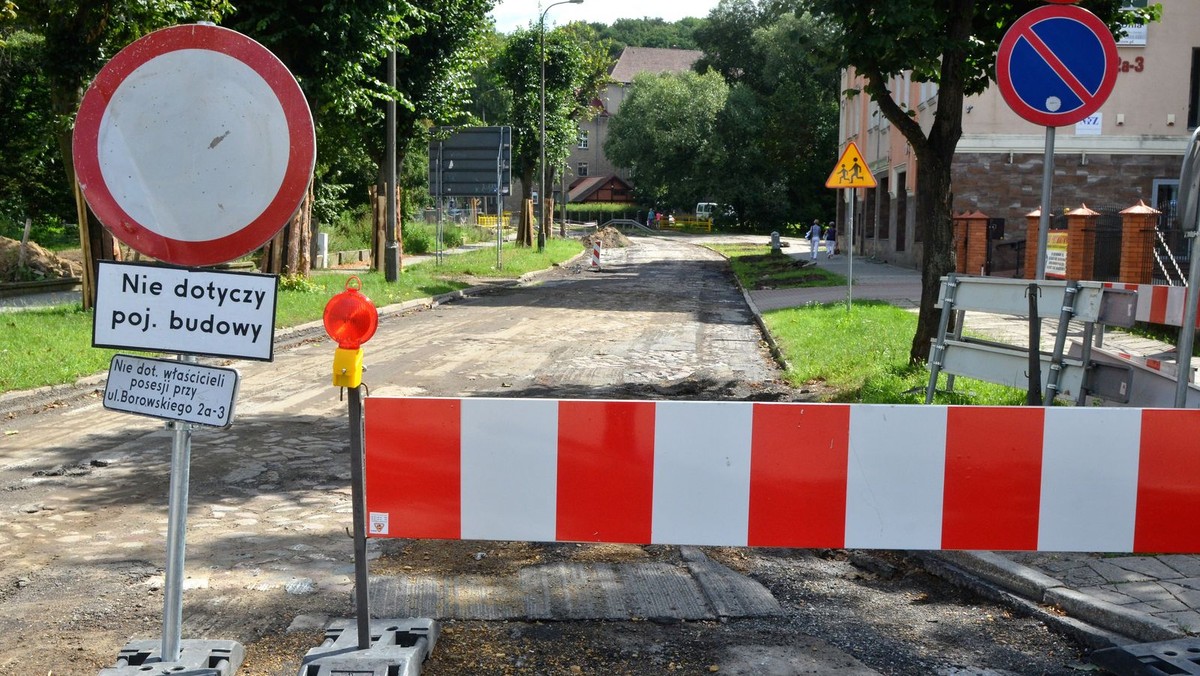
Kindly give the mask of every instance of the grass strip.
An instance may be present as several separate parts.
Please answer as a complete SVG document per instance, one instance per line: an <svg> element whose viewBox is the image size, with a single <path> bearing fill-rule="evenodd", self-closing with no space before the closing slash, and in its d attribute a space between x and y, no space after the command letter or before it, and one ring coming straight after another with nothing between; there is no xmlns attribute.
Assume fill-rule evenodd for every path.
<svg viewBox="0 0 1200 676"><path fill-rule="evenodd" d="M807 258L791 256L785 253L771 253L769 246L749 244L725 244L708 246L728 258L735 275L747 290L817 287L829 287L845 285L847 281L845 277L814 265Z"/></svg>
<svg viewBox="0 0 1200 676"><path fill-rule="evenodd" d="M899 404L923 404L930 375L925 366L908 364L909 352L917 318L914 313L879 301L859 301L849 311L843 303L816 304L764 313L764 321L789 366L784 378L794 387L800 388L821 382L835 390L827 401L848 403ZM1025 393L1013 388L962 377L956 378L954 393L945 392L947 377L941 376L934 403L969 405L1022 405Z"/></svg>
<svg viewBox="0 0 1200 676"><path fill-rule="evenodd" d="M106 370L115 350L92 347L92 311L83 311L78 303L50 308L0 313L0 393L74 382L80 378ZM533 271L545 269L569 259L582 251L578 241L567 239L547 240L544 251L506 244L501 254L502 268L496 269L496 249L490 248L444 256L440 265L429 259L405 268L394 283L388 283L380 273L369 271L353 272L363 281L362 292L379 307L467 288L478 278L514 279ZM330 298L343 290L350 275L345 272L318 272L308 278L281 278L276 311L276 327L283 328L320 319Z"/></svg>

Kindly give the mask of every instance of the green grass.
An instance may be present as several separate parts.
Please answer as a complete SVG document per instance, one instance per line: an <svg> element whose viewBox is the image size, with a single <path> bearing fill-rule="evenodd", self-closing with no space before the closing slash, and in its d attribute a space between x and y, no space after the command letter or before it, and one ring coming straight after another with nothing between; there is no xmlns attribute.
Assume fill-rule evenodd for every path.
<svg viewBox="0 0 1200 676"><path fill-rule="evenodd" d="M0 391L6 391L73 382L79 378L107 369L110 360L116 350L91 348L92 313L83 311L76 304L41 310L33 310L0 314Z"/></svg>
<svg viewBox="0 0 1200 676"><path fill-rule="evenodd" d="M752 290L809 287L828 287L846 285L845 277L807 263L806 259L793 258L785 253L772 254L768 245L733 244L729 245L712 245L708 247L727 257L730 261L734 273L745 288Z"/></svg>
<svg viewBox="0 0 1200 676"><path fill-rule="evenodd" d="M115 350L91 348L92 314L76 305L45 309L0 313L0 393L73 382L79 378L106 370ZM542 254L531 248L516 248L507 243L502 252L502 269L496 270L496 251L491 249L444 256L441 266L429 261L406 268L395 283L387 283L381 274L373 272L358 273L363 285L361 291L379 307L417 298L429 297L471 286L470 277L513 278L567 260L582 250L575 240L551 239ZM320 319L330 297L344 290L349 274L320 272L307 279L281 278L276 313L276 327L282 328Z"/></svg>
<svg viewBox="0 0 1200 676"><path fill-rule="evenodd" d="M818 304L764 313L764 320L790 368L784 376L792 386L800 388L813 383L824 383L836 391L830 401L859 403L923 404L930 373L922 366L909 366L909 351L916 326L916 315L903 309L876 301L859 301L848 311L844 303ZM938 392L934 404L1021 405L1024 401L1024 392L1008 387L960 377L955 380L955 393ZM939 390L945 388L945 376L939 382Z"/></svg>

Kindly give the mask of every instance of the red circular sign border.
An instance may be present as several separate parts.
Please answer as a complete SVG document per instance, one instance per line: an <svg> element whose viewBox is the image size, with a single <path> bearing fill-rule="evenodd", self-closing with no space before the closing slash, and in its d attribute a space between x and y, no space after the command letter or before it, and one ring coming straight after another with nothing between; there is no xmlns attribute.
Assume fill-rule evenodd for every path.
<svg viewBox="0 0 1200 676"><path fill-rule="evenodd" d="M1000 44L996 61L996 79L1004 99L1011 109L1023 118L1036 124L1051 127L1067 126L1081 121L1099 109L1107 99L1115 86L1119 59L1116 43L1108 27L1090 11L1074 5L1061 4L1038 7L1028 12L1017 20L1006 32ZM1081 108L1065 113L1047 113L1033 108L1024 102L1016 92L1008 73L1013 49L1023 33L1036 23L1053 18L1064 18L1078 21L1090 29L1100 42L1106 58L1104 78L1091 103L1086 103Z"/></svg>
<svg viewBox="0 0 1200 676"><path fill-rule="evenodd" d="M139 252L159 260L184 266L205 266L232 260L252 251L271 239L295 213L305 196L315 164L315 132L306 99L292 75L277 57L259 43L233 30L210 25L195 24L165 28L146 35L121 50L99 72L83 97L77 117L73 139L73 154L76 174L88 203L97 217L120 240ZM199 49L218 52L237 59L257 73L277 96L287 121L290 152L280 188L261 214L236 232L210 240L188 241L172 239L154 232L130 216L113 197L101 171L98 144L100 125L107 107L118 88L131 73L154 58L180 49Z"/></svg>

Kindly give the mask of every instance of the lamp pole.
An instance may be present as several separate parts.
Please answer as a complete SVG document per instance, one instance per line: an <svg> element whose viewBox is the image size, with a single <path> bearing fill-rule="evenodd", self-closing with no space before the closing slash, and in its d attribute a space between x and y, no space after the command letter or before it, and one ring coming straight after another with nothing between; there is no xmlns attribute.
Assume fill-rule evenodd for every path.
<svg viewBox="0 0 1200 676"><path fill-rule="evenodd" d="M400 264L399 247L396 229L397 216L396 155L396 100L390 97L385 107L386 131L385 135L386 155L386 209L385 240L383 248L385 282L397 282ZM396 51L393 47L389 52L387 59L387 74L389 87L394 90L396 86Z"/></svg>
<svg viewBox="0 0 1200 676"><path fill-rule="evenodd" d="M546 163L545 157L546 135L545 74L545 18L550 9L556 6L564 4L580 4L585 0L562 0L547 6L541 14L539 21L540 47L540 141L538 225L537 244L538 253L544 251L546 237L545 232L545 185Z"/></svg>

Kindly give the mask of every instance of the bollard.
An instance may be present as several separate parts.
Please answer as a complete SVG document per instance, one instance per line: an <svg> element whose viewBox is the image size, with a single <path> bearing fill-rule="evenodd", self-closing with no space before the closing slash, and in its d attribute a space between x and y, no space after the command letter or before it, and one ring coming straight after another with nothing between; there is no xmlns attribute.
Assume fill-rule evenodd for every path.
<svg viewBox="0 0 1200 676"><path fill-rule="evenodd" d="M598 239L593 242L592 249L591 269L594 271L600 271L601 245L600 241Z"/></svg>
<svg viewBox="0 0 1200 676"><path fill-rule="evenodd" d="M773 231L771 234L771 251L773 254L777 254L781 253L780 235L778 231Z"/></svg>

